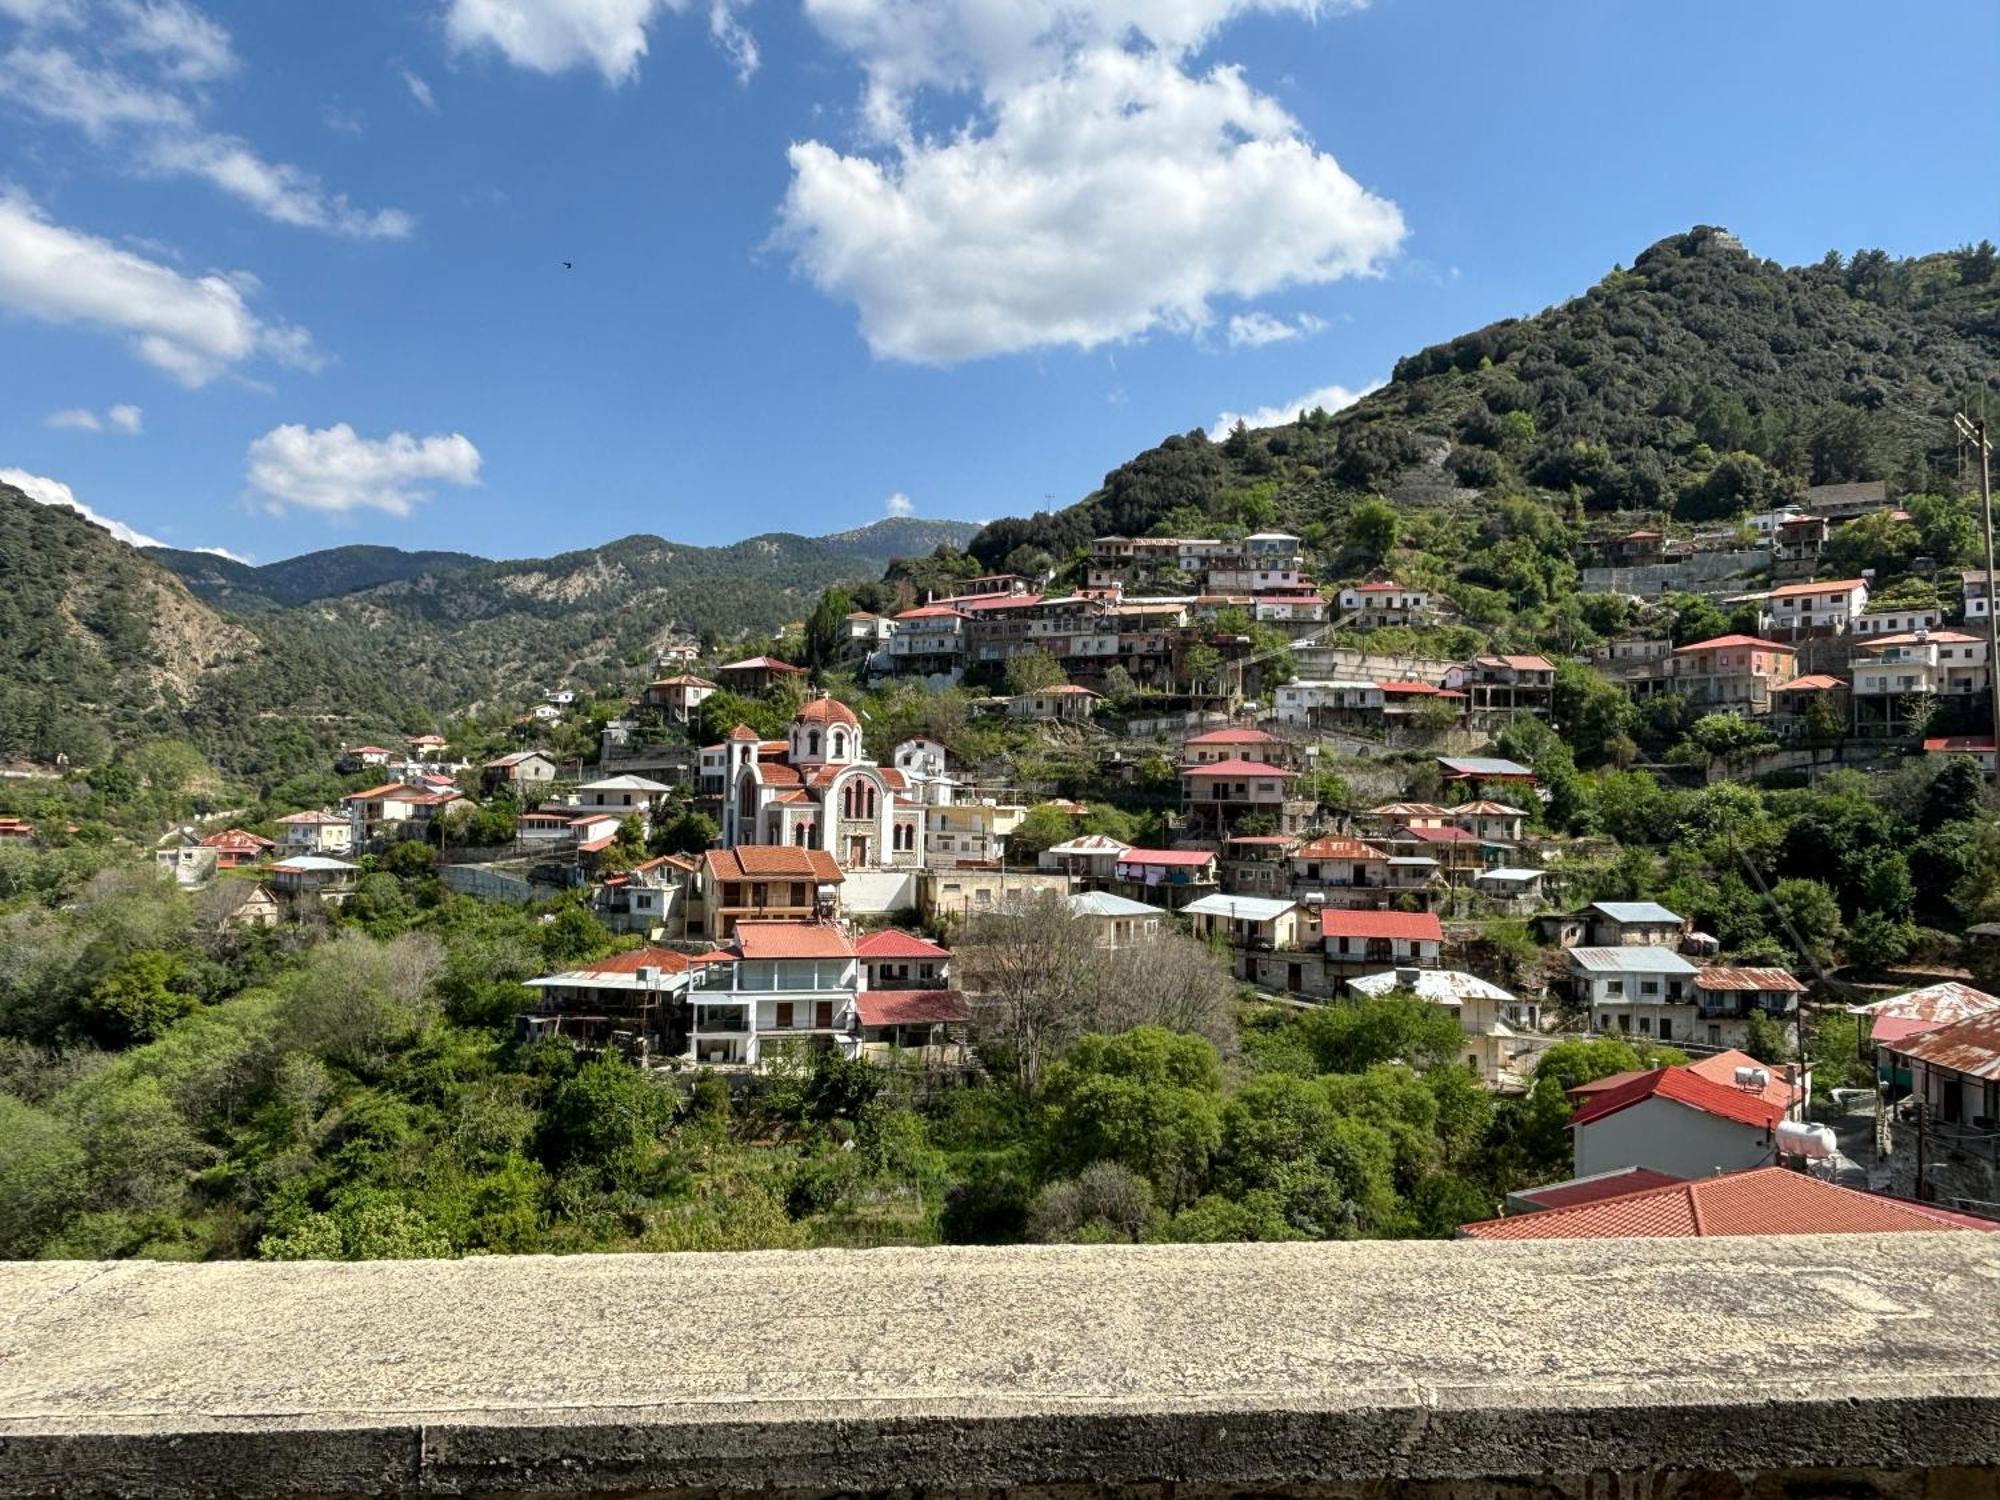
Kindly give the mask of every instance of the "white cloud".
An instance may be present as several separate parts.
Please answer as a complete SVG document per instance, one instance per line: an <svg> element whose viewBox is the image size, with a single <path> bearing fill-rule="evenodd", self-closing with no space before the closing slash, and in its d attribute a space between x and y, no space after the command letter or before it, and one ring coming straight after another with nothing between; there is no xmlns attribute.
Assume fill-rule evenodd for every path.
<svg viewBox="0 0 2000 1500"><path fill-rule="evenodd" d="M1230 346L1256 348L1309 336L1326 328L1325 321L1310 314L1300 314L1295 321L1286 321L1259 310L1230 317L1227 333Z"/></svg>
<svg viewBox="0 0 2000 1500"><path fill-rule="evenodd" d="M885 514L890 517L907 517L915 514L915 504L908 495L902 492L896 492L887 497L885 504Z"/></svg>
<svg viewBox="0 0 2000 1500"><path fill-rule="evenodd" d="M341 423L315 431L297 423L280 426L251 442L247 454L247 478L266 509L276 514L291 507L339 514L373 508L401 518L409 515L415 503L429 497L423 486L431 481L463 486L477 484L482 457L472 442L460 434L435 435L419 439L399 431L379 440L361 438L349 424Z"/></svg>
<svg viewBox="0 0 2000 1500"><path fill-rule="evenodd" d="M1212 438L1218 438L1230 431L1240 419L1251 430L1291 424L1303 414L1318 408L1331 413L1341 410L1381 387L1384 382L1374 381L1355 391L1339 385L1330 385L1306 392L1290 401L1241 413L1227 411L1219 414L1206 430Z"/></svg>
<svg viewBox="0 0 2000 1500"><path fill-rule="evenodd" d="M139 406L128 404L114 404L101 414L87 408L71 408L50 413L44 420L44 425L55 429L95 432L111 432L137 436L143 429L143 413Z"/></svg>
<svg viewBox="0 0 2000 1500"><path fill-rule="evenodd" d="M634 76L647 50L647 27L666 6L662 0L450 0L445 22L448 36L455 46L468 49L495 48L518 67L551 74L582 66L595 67L610 84L624 83Z"/></svg>
<svg viewBox="0 0 2000 1500"><path fill-rule="evenodd" d="M649 30L663 15L684 10L689 0L447 0L446 33L452 45L462 50L496 50L515 66L551 75L577 68L593 68L612 86L632 80L648 52ZM708 15L711 35L732 61L740 77L747 77L760 62L755 42L735 14L740 0L710 0Z"/></svg>
<svg viewBox="0 0 2000 1500"><path fill-rule="evenodd" d="M200 177L276 222L363 238L402 238L409 234L415 222L401 209L363 210L353 207L344 194L328 193L316 177L292 165L265 161L245 142L217 135L164 136L154 141L144 159L150 168L164 172L177 172Z"/></svg>
<svg viewBox="0 0 2000 1500"><path fill-rule="evenodd" d="M330 101L321 105L320 116L323 125L328 129L342 134L359 135L365 134L366 126L364 118L359 111L347 108L335 102Z"/></svg>
<svg viewBox="0 0 2000 1500"><path fill-rule="evenodd" d="M760 65L761 54L754 36L742 23L737 13L740 0L710 0L709 19L711 37L733 63L739 83L747 83Z"/></svg>
<svg viewBox="0 0 2000 1500"><path fill-rule="evenodd" d="M1226 66L1192 77L1169 55L1098 47L989 103L986 119L944 140L904 134L883 161L807 140L790 148L794 176L782 209L778 238L821 292L855 303L864 339L877 355L934 364L1053 346L1092 347L1162 329L1184 333L1207 326L1216 295L1256 298L1282 288L1371 273L1397 249L1405 230L1395 205L1369 193L1305 138L1295 119Z"/></svg>
<svg viewBox="0 0 2000 1500"><path fill-rule="evenodd" d="M164 547L170 544L134 529L126 524L102 515L78 499L71 488L63 482L15 468L0 468L0 485L12 486L37 503L72 509L89 521L103 528L114 538L135 547ZM220 547L201 547L192 550L242 561L248 560Z"/></svg>
<svg viewBox="0 0 2000 1500"><path fill-rule="evenodd" d="M438 108L433 91L427 81L408 67L403 67L400 71L402 80L412 96L421 107L430 112L436 113Z"/></svg>
<svg viewBox="0 0 2000 1500"><path fill-rule="evenodd" d="M264 161L249 144L201 126L210 102L205 87L238 67L228 31L183 0L74 0L65 7L43 9L40 26L31 18L28 36L0 56L0 100L47 120L74 126L116 153L119 162L145 172L187 174L207 181L278 222L360 237L403 237L414 222L402 209L358 210L342 195L328 192L310 172L289 164ZM337 129L359 124L353 116L328 117Z"/></svg>
<svg viewBox="0 0 2000 1500"><path fill-rule="evenodd" d="M152 56L169 77L188 83L210 82L234 71L238 65L228 31L183 0L114 0L112 8L122 23L116 44L120 49Z"/></svg>
<svg viewBox="0 0 2000 1500"><path fill-rule="evenodd" d="M309 335L302 329L261 319L249 308L244 289L255 281L215 274L191 277L99 238L53 223L24 197L0 195L0 306L50 323L92 326L127 336L134 354L187 385L198 386L259 355L310 369L317 363Z"/></svg>
<svg viewBox="0 0 2000 1500"><path fill-rule="evenodd" d="M63 48L20 44L0 57L0 90L13 105L74 126L98 138L118 126L184 126L193 122L192 106L173 93L137 82L115 71L91 67Z"/></svg>

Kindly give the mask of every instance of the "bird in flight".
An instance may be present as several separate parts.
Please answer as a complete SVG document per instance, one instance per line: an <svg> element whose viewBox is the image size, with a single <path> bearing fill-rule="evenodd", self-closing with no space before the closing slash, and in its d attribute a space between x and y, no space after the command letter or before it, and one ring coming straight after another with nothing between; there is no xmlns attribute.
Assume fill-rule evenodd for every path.
<svg viewBox="0 0 2000 1500"><path fill-rule="evenodd" d="M568 270L573 269L573 262L569 260L560 261L563 269Z"/></svg>

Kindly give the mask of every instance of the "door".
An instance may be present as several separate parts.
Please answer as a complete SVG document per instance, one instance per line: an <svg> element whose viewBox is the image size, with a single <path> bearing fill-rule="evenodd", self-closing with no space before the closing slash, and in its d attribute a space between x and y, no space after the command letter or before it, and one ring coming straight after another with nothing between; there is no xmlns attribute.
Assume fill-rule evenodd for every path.
<svg viewBox="0 0 2000 1500"><path fill-rule="evenodd" d="M1287 989L1293 992L1301 992L1303 988L1303 972L1302 965L1298 963L1290 963L1287 967Z"/></svg>
<svg viewBox="0 0 2000 1500"><path fill-rule="evenodd" d="M1941 1119L1947 1123L1963 1123L1963 1091L1961 1081L1954 1077L1941 1082Z"/></svg>
<svg viewBox="0 0 2000 1500"><path fill-rule="evenodd" d="M867 839L863 836L851 836L849 840L848 857L847 863L850 868L864 868L867 864Z"/></svg>
<svg viewBox="0 0 2000 1500"><path fill-rule="evenodd" d="M834 1005L832 1001L822 1000L815 1003L815 1028L820 1029L831 1029L834 1025Z"/></svg>

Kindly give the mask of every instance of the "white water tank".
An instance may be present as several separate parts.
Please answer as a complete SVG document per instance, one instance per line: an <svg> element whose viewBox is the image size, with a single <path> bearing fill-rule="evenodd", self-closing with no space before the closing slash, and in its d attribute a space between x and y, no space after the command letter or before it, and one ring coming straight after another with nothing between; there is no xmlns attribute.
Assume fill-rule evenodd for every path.
<svg viewBox="0 0 2000 1500"><path fill-rule="evenodd" d="M1836 1154L1836 1138L1831 1128L1825 1125L1785 1121L1776 1126L1777 1150L1782 1154L1801 1157L1811 1160L1825 1160Z"/></svg>
<svg viewBox="0 0 2000 1500"><path fill-rule="evenodd" d="M1734 1068L1734 1081L1738 1087L1760 1092L1769 1085L1770 1076L1767 1070L1763 1068L1745 1065Z"/></svg>

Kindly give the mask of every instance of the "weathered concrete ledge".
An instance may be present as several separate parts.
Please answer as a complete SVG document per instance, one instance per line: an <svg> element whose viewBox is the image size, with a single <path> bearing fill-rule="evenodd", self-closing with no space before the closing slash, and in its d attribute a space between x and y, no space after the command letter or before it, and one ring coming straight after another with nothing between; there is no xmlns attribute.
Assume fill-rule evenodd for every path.
<svg viewBox="0 0 2000 1500"><path fill-rule="evenodd" d="M1206 1246L493 1259L363 1264L33 1264L0 1266L0 1495L608 1494L1060 1489L1076 1494L1172 1485L1176 1494L1256 1493L1494 1495L1516 1480L1543 1494L1808 1494L1822 1483L1849 1495L1990 1494L2000 1490L2000 1247L1986 1234L1942 1234L1761 1240Z"/></svg>

